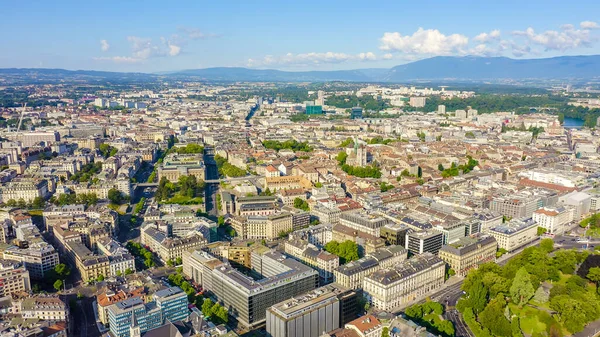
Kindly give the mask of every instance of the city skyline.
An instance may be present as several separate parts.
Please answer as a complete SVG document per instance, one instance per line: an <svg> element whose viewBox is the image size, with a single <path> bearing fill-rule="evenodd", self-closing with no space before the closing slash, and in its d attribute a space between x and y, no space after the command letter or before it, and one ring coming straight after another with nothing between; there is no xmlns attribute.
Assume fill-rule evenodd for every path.
<svg viewBox="0 0 600 337"><path fill-rule="evenodd" d="M468 1L450 4L426 3L387 3L376 6L355 2L304 2L300 4L281 4L274 2L200 4L191 2L169 8L157 1L138 3L106 3L100 8L64 0L60 5L28 2L11 2L0 4L0 10L10 14L0 24L0 35L6 46L0 57L0 68L51 68L154 72L214 67L242 67L299 71L312 70L334 70L364 68L384 68L434 56L504 56L514 58L541 58L565 55L587 55L600 54L600 24L588 13L598 12L600 4L590 1L579 1L576 10L568 3L532 1L526 7L517 2L485 4Z"/></svg>

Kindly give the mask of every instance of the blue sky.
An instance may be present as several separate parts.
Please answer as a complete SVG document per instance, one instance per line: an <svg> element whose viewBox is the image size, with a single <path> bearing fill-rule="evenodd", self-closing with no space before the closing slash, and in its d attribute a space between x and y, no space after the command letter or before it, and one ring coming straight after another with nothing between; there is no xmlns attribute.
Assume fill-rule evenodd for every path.
<svg viewBox="0 0 600 337"><path fill-rule="evenodd" d="M52 1L2 0L0 10L3 15L0 21L0 67L32 67L153 72L222 66L236 66L293 70L325 70L388 67L438 55L457 55L506 56L516 58L534 58L568 55L600 54L600 1L577 0L573 1L538 0L522 1L332 1L259 1L154 1Z"/></svg>

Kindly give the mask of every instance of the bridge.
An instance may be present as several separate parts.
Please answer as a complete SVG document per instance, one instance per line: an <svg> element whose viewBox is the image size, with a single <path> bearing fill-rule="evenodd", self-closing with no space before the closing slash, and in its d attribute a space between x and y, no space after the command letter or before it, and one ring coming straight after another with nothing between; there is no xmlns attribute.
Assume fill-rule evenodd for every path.
<svg viewBox="0 0 600 337"><path fill-rule="evenodd" d="M140 187L158 187L159 184L157 183L136 183L138 184L134 184L134 189Z"/></svg>
<svg viewBox="0 0 600 337"><path fill-rule="evenodd" d="M249 176L225 178L219 179L206 180L203 182L208 183L232 182L235 181L252 180L256 179L261 177L260 176L250 175ZM158 187L160 183L138 183L133 185L134 190L135 189L139 187L141 188L152 187Z"/></svg>

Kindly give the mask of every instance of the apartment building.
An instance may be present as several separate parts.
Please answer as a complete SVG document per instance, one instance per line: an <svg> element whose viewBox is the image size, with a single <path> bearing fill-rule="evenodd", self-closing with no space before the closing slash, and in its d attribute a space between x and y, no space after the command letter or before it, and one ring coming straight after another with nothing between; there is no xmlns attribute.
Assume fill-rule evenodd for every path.
<svg viewBox="0 0 600 337"><path fill-rule="evenodd" d="M333 280L333 270L339 266L339 260L338 256L327 252L303 240L287 240L284 245L285 253L310 266L317 270L319 273L319 283L323 285L330 284Z"/></svg>
<svg viewBox="0 0 600 337"><path fill-rule="evenodd" d="M347 213L341 214L340 219L340 223L345 226L361 232L363 232L376 237L380 236L380 228L392 222L390 220L375 213L371 213L364 211L366 212L357 212Z"/></svg>
<svg viewBox="0 0 600 337"><path fill-rule="evenodd" d="M30 292L31 288L29 273L22 262L0 259L0 297L8 296L18 292Z"/></svg>
<svg viewBox="0 0 600 337"><path fill-rule="evenodd" d="M263 216L233 217L231 221L232 226L240 238L245 239L273 239L279 237L280 234L284 233L288 233L293 230L294 222L294 216L288 212L281 212Z"/></svg>
<svg viewBox="0 0 600 337"><path fill-rule="evenodd" d="M469 271L476 268L483 263L495 261L498 244L493 236L483 235L479 237L465 237L452 244L442 246L438 254L439 257L444 261L460 276L466 276Z"/></svg>
<svg viewBox="0 0 600 337"><path fill-rule="evenodd" d="M487 233L494 237L498 243L498 247L511 252L534 241L534 240L538 239L537 232L537 223L531 218L513 219L507 223L489 229Z"/></svg>
<svg viewBox="0 0 600 337"><path fill-rule="evenodd" d="M368 275L380 269L386 268L402 262L407 259L407 251L404 247L398 246L389 246L384 248L379 249L373 253L366 256L358 260L350 262L340 266L334 270L334 282L351 289L357 289L362 288L364 278Z"/></svg>
<svg viewBox="0 0 600 337"><path fill-rule="evenodd" d="M516 218L531 217L534 211L542 206L542 201L539 197L531 196L523 196L518 195L514 196L508 196L496 197L491 201L490 206L491 211L497 212L507 217Z"/></svg>
<svg viewBox="0 0 600 337"><path fill-rule="evenodd" d="M318 247L323 247L327 243L333 239L332 226L331 224L320 224L293 231L289 236L289 240L299 239L308 241L309 243L314 245Z"/></svg>
<svg viewBox="0 0 600 337"><path fill-rule="evenodd" d="M68 306L57 296L47 295L36 295L34 296L23 299L20 304L20 312L24 320L25 319L35 319L48 321L49 323L64 322L68 322L69 316Z"/></svg>
<svg viewBox="0 0 600 337"><path fill-rule="evenodd" d="M40 242L28 243L27 248L20 248L16 246L10 246L5 249L3 253L3 259L12 260L22 262L29 273L32 279L43 279L48 272L54 269L55 266L59 264L59 255L53 246L43 241L38 241Z"/></svg>
<svg viewBox="0 0 600 337"><path fill-rule="evenodd" d="M183 256L183 252L188 250L197 248L208 241L196 233L189 236L180 238L174 237L170 237L164 232L157 230L150 225L148 226L143 226L141 230L141 243L149 247L149 249L158 255L164 262L174 260Z"/></svg>
<svg viewBox="0 0 600 337"><path fill-rule="evenodd" d="M257 215L264 216L272 214L276 212L279 208L277 197L271 196L254 196L250 197L242 197L236 198L235 203L235 214L239 216L248 216Z"/></svg>
<svg viewBox="0 0 600 337"><path fill-rule="evenodd" d="M1 187L0 188L0 202L5 203L10 200L18 201L18 200L22 199L26 202L31 202L37 198L46 198L49 194L48 182L45 180L23 180L21 181L12 181Z"/></svg>
<svg viewBox="0 0 600 337"><path fill-rule="evenodd" d="M362 254L369 254L374 252L380 248L385 247L385 241L378 236L371 235L367 233L356 230L340 224L339 224L332 227L333 239L334 240L339 242L343 242L349 240L357 243Z"/></svg>
<svg viewBox="0 0 600 337"><path fill-rule="evenodd" d="M536 222L538 226L546 229L549 234L561 234L568 230L570 225L574 219L574 208L567 208L560 206L558 207L544 207L537 210L533 213L532 219Z"/></svg>
<svg viewBox="0 0 600 337"><path fill-rule="evenodd" d="M310 211L311 215L318 219L322 223L337 224L340 222L341 210L337 207L327 207L321 204L317 204L312 207Z"/></svg>
<svg viewBox="0 0 600 337"><path fill-rule="evenodd" d="M324 331L330 331L340 328L355 318L357 313L357 293L337 284L330 284L316 289L276 304L267 309L266 322L266 328L268 336L275 337L320 337Z"/></svg>
<svg viewBox="0 0 600 337"><path fill-rule="evenodd" d="M440 287L444 283L445 275L445 264L441 259L434 255L428 252L423 254L414 256L409 259L390 268L381 269L365 277L363 284L363 291L366 298L375 308L385 311L390 311L405 306L413 301L424 297Z"/></svg>

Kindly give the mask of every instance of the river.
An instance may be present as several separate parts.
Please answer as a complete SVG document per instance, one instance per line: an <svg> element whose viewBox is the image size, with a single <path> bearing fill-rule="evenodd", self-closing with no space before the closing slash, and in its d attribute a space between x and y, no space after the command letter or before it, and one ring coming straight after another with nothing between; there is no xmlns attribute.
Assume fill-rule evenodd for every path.
<svg viewBox="0 0 600 337"><path fill-rule="evenodd" d="M564 128L571 129L578 129L582 128L584 124L584 120L576 118L566 117L564 119L563 126Z"/></svg>

